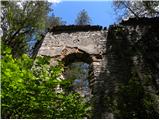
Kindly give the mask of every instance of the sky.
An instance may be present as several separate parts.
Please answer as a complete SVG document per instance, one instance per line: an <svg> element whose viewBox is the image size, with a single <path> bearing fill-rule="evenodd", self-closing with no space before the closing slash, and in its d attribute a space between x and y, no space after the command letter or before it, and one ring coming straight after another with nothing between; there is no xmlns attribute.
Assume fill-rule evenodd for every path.
<svg viewBox="0 0 160 120"><path fill-rule="evenodd" d="M112 1L102 1L86 0L88 1L80 0L82 1L72 0L69 1L65 0L62 1L58 0L51 0L53 4L52 5L52 9L54 9L54 12L55 16L61 17L62 19L63 20L67 22L67 25L72 24L74 24L78 13L83 9L85 9L88 13L91 19L91 24L94 25L100 25L104 27L108 26L112 24L116 23L117 19L116 21L115 13L113 9Z"/></svg>

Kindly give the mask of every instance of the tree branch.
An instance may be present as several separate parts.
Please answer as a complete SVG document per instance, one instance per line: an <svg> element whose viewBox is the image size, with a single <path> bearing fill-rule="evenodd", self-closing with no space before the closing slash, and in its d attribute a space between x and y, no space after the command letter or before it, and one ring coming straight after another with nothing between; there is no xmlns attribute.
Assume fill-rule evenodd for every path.
<svg viewBox="0 0 160 120"><path fill-rule="evenodd" d="M139 16L129 7L127 7L129 6L124 3L126 2L123 2L123 5L133 14L134 14L135 17L139 19Z"/></svg>

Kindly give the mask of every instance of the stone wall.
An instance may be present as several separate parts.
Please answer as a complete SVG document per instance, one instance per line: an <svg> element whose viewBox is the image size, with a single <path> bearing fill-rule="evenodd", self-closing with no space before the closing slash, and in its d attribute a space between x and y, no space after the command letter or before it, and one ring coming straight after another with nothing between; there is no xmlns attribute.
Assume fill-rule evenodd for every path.
<svg viewBox="0 0 160 120"><path fill-rule="evenodd" d="M158 51L159 47L159 34L158 36L159 30L159 25L158 20L157 18L153 19L145 19L143 18L138 20L136 19L131 19L125 22L123 20L122 24L117 25L113 25L109 27L108 32L106 48L106 60L102 62L105 64L106 62L105 70L102 68L99 78L103 79L103 83L97 87L97 92L99 92L96 97L99 97L99 100L96 106L97 109L96 109L94 118L116 118L115 113L114 107L112 107L120 101L116 99L117 93L120 87L127 85L134 71L138 75L140 82L143 86L144 92L146 92L152 95L156 96L160 93L158 91L159 80L158 75L159 77L159 65L158 67L159 53ZM152 75L147 78L150 82L146 85L146 76L149 76L147 75ZM158 114L158 106L154 108L157 112ZM148 116L149 119L152 116ZM157 101L158 104L158 98L156 101Z"/></svg>
<svg viewBox="0 0 160 120"><path fill-rule="evenodd" d="M80 31L72 32L66 33L68 32L58 33L54 34L53 32L49 32L45 37L43 42L38 52L38 55L50 56L52 58L51 60L51 64L54 65L57 63L57 60L61 60L65 62L66 65L75 61L82 61L87 63L90 64L90 81L90 86L92 86L92 90L94 90L94 84L98 83L97 82L97 76L99 76L99 75L101 71L100 71L103 65L104 57L106 50L106 39L107 31L103 30L93 31L94 30L90 31L86 31L84 32Z"/></svg>
<svg viewBox="0 0 160 120"><path fill-rule="evenodd" d="M145 75L143 64L147 65L152 75L152 80L153 84L146 89L150 89L150 92L156 93L158 89L158 69L159 71L158 62L158 42L159 38L158 31L158 23L157 19L140 19L137 21L136 19L132 19L127 22L123 21L121 24L117 25L110 26L108 30L103 30L98 27L90 30L90 26L77 27L75 31L71 28L75 28L76 26L69 27L65 26L59 28L53 29L47 33L41 46L38 52L38 55L51 56L51 64L54 65L56 64L56 60L62 60L66 65L78 60L90 64L90 72L89 79L90 85L92 92L93 98L92 96L93 113L92 118L115 118L114 112L111 108L115 101L116 92L121 84L127 84L132 72L133 66L137 70L136 72L143 81ZM152 57L147 56L146 53L153 54ZM144 45L144 49L138 49L143 47Z"/></svg>
<svg viewBox="0 0 160 120"><path fill-rule="evenodd" d="M76 48L77 50L79 49L86 52L91 55L96 55L94 54L100 55L104 54L106 47L105 48L106 43L106 39L104 35L107 32L103 31L89 31L87 32L81 32L65 33L55 34L51 33L47 33L47 34L45 37L41 47L38 53L40 55L45 55L53 57L53 56L64 55L70 54L72 48Z"/></svg>

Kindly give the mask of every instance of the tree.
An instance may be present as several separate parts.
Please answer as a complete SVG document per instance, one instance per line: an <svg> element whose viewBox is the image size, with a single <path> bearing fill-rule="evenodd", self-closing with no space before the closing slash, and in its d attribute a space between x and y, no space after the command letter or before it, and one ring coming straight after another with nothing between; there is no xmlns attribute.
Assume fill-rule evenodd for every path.
<svg viewBox="0 0 160 120"><path fill-rule="evenodd" d="M51 15L53 16L48 16L47 27L48 28L52 28L54 26L58 26L67 24L66 23L66 21L63 21L61 17L58 17L53 14Z"/></svg>
<svg viewBox="0 0 160 120"><path fill-rule="evenodd" d="M45 31L46 26L46 21L48 13L50 10L49 6L51 5L48 2L44 1L18 1L2 1L2 12L1 16L2 26L3 35L2 38L2 42L6 45L10 46L12 49L12 54L16 57L20 56L24 53L26 53L29 48L28 43L33 37L34 36L37 40L41 38L41 34Z"/></svg>
<svg viewBox="0 0 160 120"><path fill-rule="evenodd" d="M87 25L91 23L91 20L86 10L84 9L81 11L80 11L75 21L76 25Z"/></svg>
<svg viewBox="0 0 160 120"><path fill-rule="evenodd" d="M113 3L115 11L119 15L118 18L119 19L130 17L137 17L135 18L144 17L152 17L159 16L159 2L157 1L123 1L115 0Z"/></svg>

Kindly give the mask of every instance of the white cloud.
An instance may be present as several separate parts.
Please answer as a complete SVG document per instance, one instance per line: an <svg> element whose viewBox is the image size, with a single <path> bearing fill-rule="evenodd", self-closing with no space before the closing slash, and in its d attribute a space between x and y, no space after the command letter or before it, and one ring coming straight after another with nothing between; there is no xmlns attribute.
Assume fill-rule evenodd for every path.
<svg viewBox="0 0 160 120"><path fill-rule="evenodd" d="M48 0L48 2L55 3L56 4L61 2L61 0Z"/></svg>

